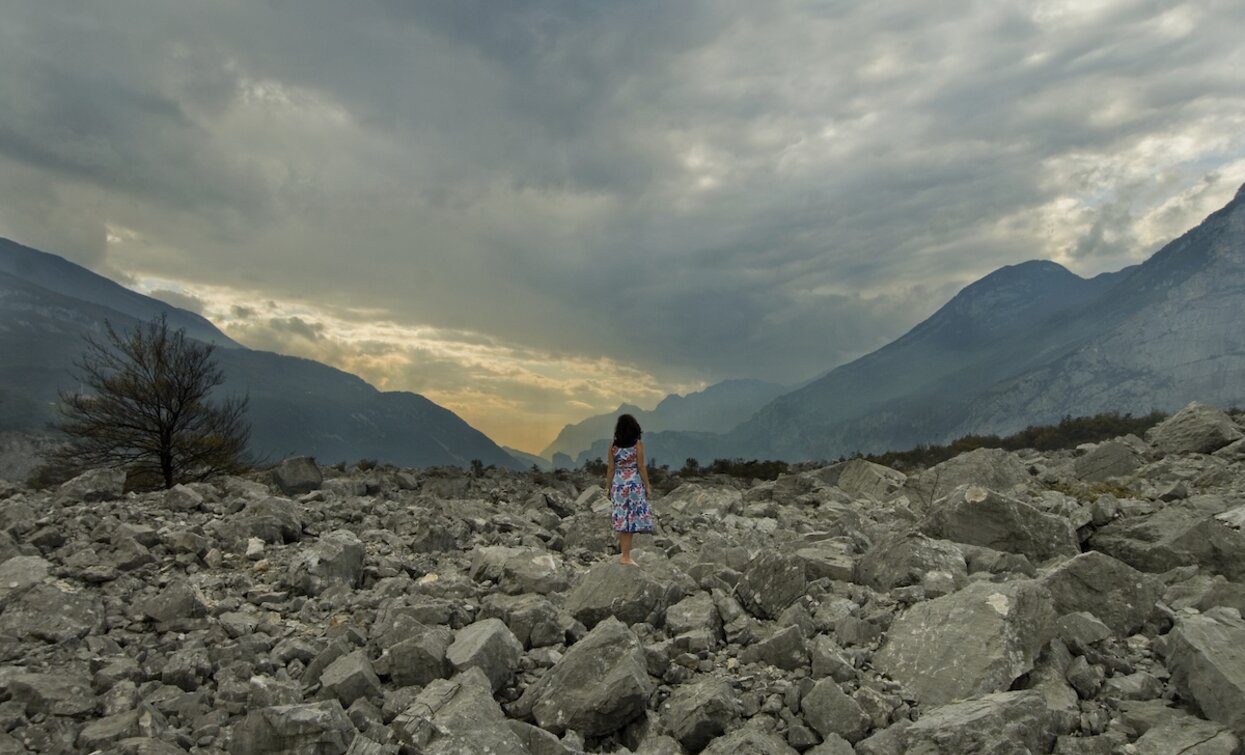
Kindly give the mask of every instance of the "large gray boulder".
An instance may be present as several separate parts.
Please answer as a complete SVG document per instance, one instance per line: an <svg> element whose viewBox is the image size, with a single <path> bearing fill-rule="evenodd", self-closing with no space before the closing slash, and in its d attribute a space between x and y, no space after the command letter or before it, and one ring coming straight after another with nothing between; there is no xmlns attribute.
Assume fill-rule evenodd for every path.
<svg viewBox="0 0 1245 755"><path fill-rule="evenodd" d="M360 649L336 659L325 668L320 677L322 687L337 698L347 708L359 699L379 699L383 692L381 684L365 651Z"/></svg>
<svg viewBox="0 0 1245 755"><path fill-rule="evenodd" d="M105 613L103 604L96 591L63 589L59 585L44 582L34 585L9 601L0 617L0 635L8 635L21 639L31 638L53 643L61 643L101 631L104 625Z"/></svg>
<svg viewBox="0 0 1245 755"><path fill-rule="evenodd" d="M200 590L188 580L182 579L174 582L163 589L155 596L141 602L138 607L145 615L159 622L172 622L179 619L198 618L206 615L208 611L206 599Z"/></svg>
<svg viewBox="0 0 1245 755"><path fill-rule="evenodd" d="M646 622L660 626L670 598L666 585L647 574L645 570L613 561L597 563L583 575L567 597L563 607L576 619L590 629L610 616L628 624Z"/></svg>
<svg viewBox="0 0 1245 755"><path fill-rule="evenodd" d="M472 579L479 581L490 580L496 582L503 592L514 595L533 593L545 595L566 590L569 585L561 559L558 555L537 548L525 547L488 546L477 548L473 551L471 568L469 573Z"/></svg>
<svg viewBox="0 0 1245 755"><path fill-rule="evenodd" d="M542 728L559 734L570 728L588 737L602 736L621 728L643 713L652 690L652 682L648 676L645 651L638 638L622 623L612 616L598 623L594 629L572 646L558 662L526 690L514 708L519 717L532 717Z"/></svg>
<svg viewBox="0 0 1245 755"><path fill-rule="evenodd" d="M1201 719L1191 715L1175 713L1167 720L1150 728L1134 743L1132 752L1138 755L1171 755L1175 753L1182 755L1239 755L1242 751L1242 740L1226 726Z"/></svg>
<svg viewBox="0 0 1245 755"><path fill-rule="evenodd" d="M1181 618L1170 633L1166 663L1174 683L1183 695L1193 700L1207 717L1231 728L1237 736L1245 737L1245 623L1238 612L1229 608L1213 608L1205 613Z"/></svg>
<svg viewBox="0 0 1245 755"><path fill-rule="evenodd" d="M356 534L348 530L335 530L324 535L314 544L297 557L291 564L289 571L289 582L309 596L318 596L331 586L335 584L353 588L358 586L362 580L365 551L363 544Z"/></svg>
<svg viewBox="0 0 1245 755"><path fill-rule="evenodd" d="M841 537L819 541L814 544L796 550L795 555L803 564L806 577L810 581L822 578L844 581L851 581L854 577L857 564L857 558L854 547L849 538Z"/></svg>
<svg viewBox="0 0 1245 755"><path fill-rule="evenodd" d="M804 562L796 556L789 556L775 550L764 550L753 558L744 569L743 575L736 586L736 594L745 608L757 618L766 619L777 619L783 611L806 591L806 578Z"/></svg>
<svg viewBox="0 0 1245 755"><path fill-rule="evenodd" d="M1000 449L981 448L961 454L926 470L913 480L909 478L908 486L912 488L916 498L927 505L948 494L961 485L975 485L998 491L1006 491L1029 480L1031 476L1026 466L1013 453Z"/></svg>
<svg viewBox="0 0 1245 755"><path fill-rule="evenodd" d="M663 720L670 734L684 747L693 752L699 752L714 738L726 732L739 717L740 707L737 694L728 682L715 677L709 677L677 688L663 706Z"/></svg>
<svg viewBox="0 0 1245 755"><path fill-rule="evenodd" d="M449 680L435 680L421 691L413 703L393 720L391 727L404 745L423 755L466 755L478 753L512 753L519 755L531 752L508 724L505 714L492 696L490 682L480 669L472 669Z"/></svg>
<svg viewBox="0 0 1245 755"><path fill-rule="evenodd" d="M1146 435L1148 441L1163 454L1211 453L1243 437L1243 433L1226 413L1214 407L1192 402L1175 414L1149 430Z"/></svg>
<svg viewBox="0 0 1245 755"><path fill-rule="evenodd" d="M1106 554L1094 550L1079 555L1060 564L1041 577L1041 581L1051 592L1057 614L1061 615L1083 611L1091 613L1118 635L1127 636L1139 629L1155 610L1155 604L1162 594L1162 586L1155 577L1141 572Z"/></svg>
<svg viewBox="0 0 1245 755"><path fill-rule="evenodd" d="M250 537L258 538L267 543L291 543L301 539L303 530L303 518L300 505L288 499L274 497L249 501L241 513L222 527L222 534L244 544Z"/></svg>
<svg viewBox="0 0 1245 755"><path fill-rule="evenodd" d="M273 481L284 495L300 495L320 489L323 482L323 474L313 458L305 456L286 458L273 470Z"/></svg>
<svg viewBox="0 0 1245 755"><path fill-rule="evenodd" d="M47 673L19 673L8 679L7 686L13 698L25 704L25 715L61 716L79 718L88 716L96 712L99 702L92 690L91 681L86 676L67 671Z"/></svg>
<svg viewBox="0 0 1245 755"><path fill-rule="evenodd" d="M857 563L856 580L860 583L882 591L888 591L896 587L919 585L937 573L943 574L958 588L967 583L967 565L961 550L954 544L945 540L935 540L916 532L902 530L880 538Z"/></svg>
<svg viewBox="0 0 1245 755"><path fill-rule="evenodd" d="M427 685L434 680L448 677L453 669L447 657L448 650L454 639L452 629L444 626L427 627L420 625L411 635L390 645L386 651L392 680L400 686Z"/></svg>
<svg viewBox="0 0 1245 755"><path fill-rule="evenodd" d="M1218 573L1233 581L1245 581L1245 534L1215 517L1228 509L1228 503L1216 496L1196 496L1178 504L1171 505L1153 514L1120 519L1099 529L1089 540L1091 546L1145 572L1160 573L1180 566L1195 564L1212 573Z"/></svg>
<svg viewBox="0 0 1245 755"><path fill-rule="evenodd" d="M810 661L803 632L799 624L794 624L778 629L764 639L743 649L738 658L745 663L763 663L787 670L792 670L807 667Z"/></svg>
<svg viewBox="0 0 1245 755"><path fill-rule="evenodd" d="M857 755L905 755L912 753L1047 753L1052 751L1060 731L1057 717L1048 710L1042 695L1032 690L1010 692L1000 692L929 709L916 722L901 721L855 745Z"/></svg>
<svg viewBox="0 0 1245 755"><path fill-rule="evenodd" d="M234 727L230 751L232 755L268 755L279 753L286 755L304 755L309 752L318 755L344 755L356 735L356 730L337 699L321 702L271 707L250 711L245 718Z"/></svg>
<svg viewBox="0 0 1245 755"><path fill-rule="evenodd" d="M0 611L4 608L11 599L40 583L48 576L51 564L43 558L36 556L15 556L0 563Z"/></svg>
<svg viewBox="0 0 1245 755"><path fill-rule="evenodd" d="M702 755L798 755L798 751L791 747L781 738L774 734L749 727L742 727L726 735L715 739L702 751Z"/></svg>
<svg viewBox="0 0 1245 755"><path fill-rule="evenodd" d="M805 722L824 738L836 735L854 743L862 739L868 732L871 725L870 718L853 698L846 694L832 678L823 678L817 682L801 701L801 708Z"/></svg>
<svg viewBox="0 0 1245 755"><path fill-rule="evenodd" d="M1076 530L1067 519L1045 513L1028 504L976 485L958 487L926 517L920 528L930 536L1024 555L1035 563L1053 558L1073 556L1080 552Z"/></svg>
<svg viewBox="0 0 1245 755"><path fill-rule="evenodd" d="M504 622L497 618L487 618L462 628L446 652L446 657L456 671L462 672L472 668L479 668L489 680L492 692L498 691L512 681L524 648Z"/></svg>
<svg viewBox="0 0 1245 755"><path fill-rule="evenodd" d="M61 485L58 491L60 497L88 502L113 500L123 497L127 473L120 469L93 469L83 473Z"/></svg>
<svg viewBox="0 0 1245 755"><path fill-rule="evenodd" d="M1113 478L1130 476L1140 468L1145 461L1133 447L1118 441L1107 441L1099 444L1074 462L1074 474L1079 479L1091 482L1102 482Z"/></svg>
<svg viewBox="0 0 1245 755"><path fill-rule="evenodd" d="M1037 655L1055 633L1055 613L1050 592L1034 579L999 584L975 582L955 593L913 605L892 623L885 643L874 658L873 665L911 690L923 705L936 705L1007 689L1015 679L1032 669Z"/></svg>
<svg viewBox="0 0 1245 755"><path fill-rule="evenodd" d="M890 496L903 487L908 477L904 473L863 459L851 459L834 465L821 471L818 476L823 480L838 487L852 496L878 502L887 500Z"/></svg>

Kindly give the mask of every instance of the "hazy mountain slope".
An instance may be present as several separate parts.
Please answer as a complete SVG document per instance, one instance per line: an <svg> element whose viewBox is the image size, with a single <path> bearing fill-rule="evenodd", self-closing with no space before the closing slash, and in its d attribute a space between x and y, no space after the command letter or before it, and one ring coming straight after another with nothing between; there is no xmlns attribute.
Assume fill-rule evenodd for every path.
<svg viewBox="0 0 1245 755"><path fill-rule="evenodd" d="M0 237L0 274L6 273L45 289L79 301L98 305L140 320L150 320L162 313L167 315L171 327L184 329L188 335L198 340L236 349L238 344L223 334L208 320L197 314L170 306L160 301L127 289L108 279L60 257L24 246Z"/></svg>
<svg viewBox="0 0 1245 755"><path fill-rule="evenodd" d="M1026 365L1043 359L1086 333L1062 329L1039 345L1029 335L1037 323L1048 322L1090 304L1114 286L1121 274L1082 279L1054 262L1035 261L1002 268L965 288L935 314L889 345L832 371L803 388L777 398L729 434L726 444L736 455L795 459L832 457L861 448L891 447L942 426L960 413L969 396L1025 369Z"/></svg>
<svg viewBox="0 0 1245 755"><path fill-rule="evenodd" d="M600 440L611 438L617 415L630 412L638 419L646 434L669 430L687 431L695 433L722 433L734 427L786 390L783 386L759 380L738 379L724 381L684 396L669 394L653 410L647 411L626 403L613 413L595 416L565 427L541 455L551 458L557 451L576 458Z"/></svg>
<svg viewBox="0 0 1245 755"><path fill-rule="evenodd" d="M1070 414L1086 414L1106 410L1145 412L1153 408L1173 409L1193 399L1229 404L1245 401L1245 342L1239 335L1245 309L1245 236L1242 191L1233 202L1140 265L1086 281L1050 262L1033 262L1002 269L967 287L943 308L897 341L771 403L727 436L724 443L733 455L788 458L830 458L855 451L877 451L943 441L968 433L1008 432Z"/></svg>
<svg viewBox="0 0 1245 755"><path fill-rule="evenodd" d="M466 465L477 458L486 464L517 468L522 466L493 442L446 409L414 393L381 392L355 376L312 361L236 347L217 349L216 356L227 377L223 392L248 394L254 452L274 460L290 454L310 454L327 463L368 458L409 466ZM170 322L184 321L190 314L151 299L139 306L128 296L113 297L114 283L81 269L71 274L80 293L94 276L101 284L88 300L62 294L7 272L0 272L0 385L0 430L43 431L54 417L57 391L71 387L70 367L82 351L84 334L101 337L104 319L125 330L141 320L96 302L119 301L135 312L168 312Z"/></svg>
<svg viewBox="0 0 1245 755"><path fill-rule="evenodd" d="M1082 321L1107 320L1111 327L1057 361L1037 368L991 389L975 403L960 426L1005 432L1015 427L1015 416L1041 422L1075 412L1173 410L1194 399L1225 406L1245 403L1245 239L1245 190L1244 186L1227 206L1208 217L1203 223L1164 247L1117 286L1110 297L1087 310Z"/></svg>

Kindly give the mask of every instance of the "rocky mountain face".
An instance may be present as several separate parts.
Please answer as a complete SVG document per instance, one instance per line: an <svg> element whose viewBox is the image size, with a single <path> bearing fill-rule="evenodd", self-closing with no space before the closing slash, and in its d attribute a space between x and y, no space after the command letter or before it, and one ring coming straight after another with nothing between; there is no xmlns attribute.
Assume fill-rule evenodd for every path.
<svg viewBox="0 0 1245 755"><path fill-rule="evenodd" d="M414 393L380 391L355 376L313 361L246 349L233 342L203 318L126 289L60 258L0 239L0 361L0 431L44 432L52 419L59 390L71 388L70 368L83 349L83 336L102 338L104 320L123 330L164 312L173 326L186 329L188 335L220 346L214 354L228 379L221 391L249 395L253 450L262 457L277 460L293 454L308 454L328 463L372 459L412 466L468 465L472 459L516 469L526 467L450 411Z"/></svg>
<svg viewBox="0 0 1245 755"><path fill-rule="evenodd" d="M1238 324L1245 320L1245 186L1228 205L1139 265L1085 280L1052 262L1036 261L1000 269L964 289L936 313L896 341L775 400L728 433L712 439L670 433L654 439L678 459L704 448L720 457L830 459L858 451L869 453L910 448L921 443L941 443L968 434L1009 434L1030 425L1055 423L1061 418L1113 411L1143 414L1155 409L1173 411L1194 398L1229 405L1245 402L1245 334Z"/></svg>
<svg viewBox="0 0 1245 755"><path fill-rule="evenodd" d="M987 753L1240 753L1245 728L1245 434L1233 417L1193 404L1141 438L1129 436L1068 452L976 450L913 475L855 460L762 482L701 478L671 485L654 499L659 531L637 537L639 569L617 564L607 502L596 478L489 470L477 475L380 467L331 476L309 459L290 459L269 474L184 486L162 493L123 494L124 475L99 469L46 492L0 482L0 749L6 752L433 754L630 752L651 755Z"/></svg>
<svg viewBox="0 0 1245 755"><path fill-rule="evenodd" d="M652 410L644 410L629 404L621 404L614 413L594 416L575 424L565 426L558 436L541 454L551 460L556 452L578 460L580 464L585 458L601 458L610 442L617 417L625 412L635 416L647 434L662 431L684 431L694 433L724 433L750 417L760 408L787 390L784 386L759 380L740 379L724 381L684 396L669 394Z"/></svg>

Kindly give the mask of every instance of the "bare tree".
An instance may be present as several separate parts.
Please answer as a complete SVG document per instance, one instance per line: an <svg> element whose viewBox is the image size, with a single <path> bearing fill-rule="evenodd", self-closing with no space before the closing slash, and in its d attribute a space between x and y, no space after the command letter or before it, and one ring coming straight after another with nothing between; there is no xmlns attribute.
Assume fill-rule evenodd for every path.
<svg viewBox="0 0 1245 755"><path fill-rule="evenodd" d="M57 455L57 460L77 469L103 466L124 468L140 481L158 481L167 489L180 482L199 481L217 474L238 471L246 466L250 428L245 419L248 398L227 398L216 404L209 402L210 393L226 379L212 357L214 346L189 339L182 328L171 332L164 316L120 334L106 321L106 343L88 336L86 349L75 365L80 391L60 393L61 429L71 440Z"/></svg>

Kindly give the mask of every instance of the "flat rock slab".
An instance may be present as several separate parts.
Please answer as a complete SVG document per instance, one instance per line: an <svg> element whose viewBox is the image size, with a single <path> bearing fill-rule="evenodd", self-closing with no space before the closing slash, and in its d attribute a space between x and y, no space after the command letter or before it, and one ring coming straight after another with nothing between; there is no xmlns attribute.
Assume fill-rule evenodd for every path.
<svg viewBox="0 0 1245 755"><path fill-rule="evenodd" d="M0 563L0 611L14 597L44 580L48 576L51 564L43 558L35 556L15 556Z"/></svg>
<svg viewBox="0 0 1245 755"><path fill-rule="evenodd" d="M1113 478L1130 476L1142 466L1144 460L1140 454L1130 446L1118 441L1105 441L1074 461L1074 473L1078 479L1091 482L1103 482Z"/></svg>
<svg viewBox="0 0 1245 755"><path fill-rule="evenodd" d="M82 717L93 714L98 706L98 700L92 690L90 678L70 673L26 673L16 675L10 679L9 685L13 698L24 702L27 716L38 714L55 716Z"/></svg>
<svg viewBox="0 0 1245 755"><path fill-rule="evenodd" d="M344 755L356 735L356 730L339 701L335 700L297 705L278 706L250 711L245 718L235 726L231 742L230 755L261 755L277 753L284 755L302 755L306 753L329 755Z"/></svg>
<svg viewBox="0 0 1245 755"><path fill-rule="evenodd" d="M1040 580L1051 592L1057 613L1061 615L1082 611L1091 613L1118 634L1126 637L1142 626L1155 610L1155 603L1162 595L1162 586L1156 578L1133 568L1121 561L1101 552L1090 551L1069 559L1047 573Z"/></svg>
<svg viewBox="0 0 1245 755"><path fill-rule="evenodd" d="M652 690L652 683L648 676L646 656L640 641L626 625L611 617L602 621L583 638L574 644L558 662L526 690L514 708L520 718L531 716L544 729L560 734L569 728L585 736L601 736L618 730L643 713Z"/></svg>
<svg viewBox="0 0 1245 755"><path fill-rule="evenodd" d="M83 637L102 628L105 615L103 604L94 591L72 591L45 582L33 586L11 601L0 616L0 634L7 634L19 638L33 638L51 642L60 642Z"/></svg>
<svg viewBox="0 0 1245 755"><path fill-rule="evenodd" d="M938 464L924 471L915 480L909 479L909 486L914 488L917 498L929 505L963 485L975 485L998 491L1006 491L1029 480L1030 476L1027 468L1016 455L1001 449L980 448L970 451Z"/></svg>
<svg viewBox="0 0 1245 755"><path fill-rule="evenodd" d="M1234 609L1214 608L1203 614L1181 618L1171 632L1167 660L1173 682L1182 693L1195 701L1206 716L1231 728L1237 736L1245 737L1245 623Z"/></svg>
<svg viewBox="0 0 1245 755"><path fill-rule="evenodd" d="M1182 714L1147 730L1133 745L1135 755L1170 755L1177 753L1184 755L1236 755L1241 752L1242 740L1224 725Z"/></svg>
<svg viewBox="0 0 1245 755"><path fill-rule="evenodd" d="M1047 514L1028 504L976 485L958 487L922 522L921 529L929 536L1024 555L1035 563L1058 557L1071 557L1081 552L1075 529L1069 521L1061 517Z"/></svg>
<svg viewBox="0 0 1245 755"><path fill-rule="evenodd" d="M1038 691L1026 690L1013 692L1001 692L930 709L916 722L900 722L856 744L857 755L903 755L910 753L1050 753L1060 732L1055 716L1047 709L1044 697Z"/></svg>
<svg viewBox="0 0 1245 755"><path fill-rule="evenodd" d="M891 624L886 642L874 657L874 666L909 688L923 705L935 705L1007 689L1015 679L1032 669L1038 653L1055 633L1055 612L1049 591L1033 579L999 584L974 582L958 592L912 606Z"/></svg>

